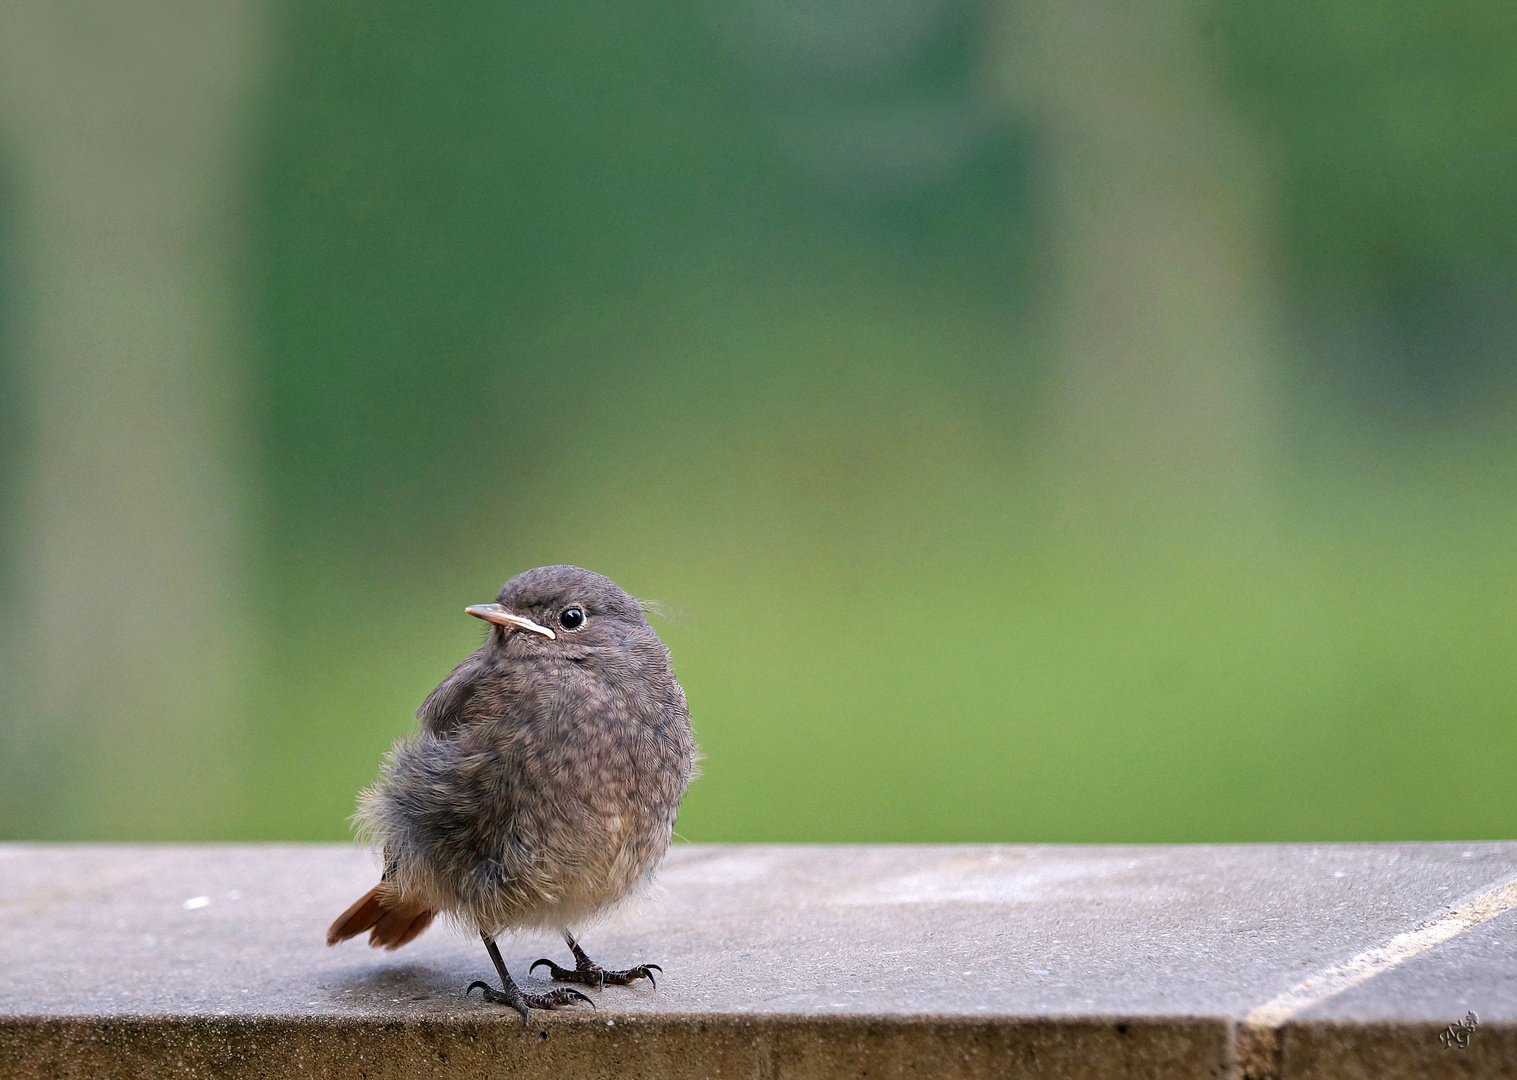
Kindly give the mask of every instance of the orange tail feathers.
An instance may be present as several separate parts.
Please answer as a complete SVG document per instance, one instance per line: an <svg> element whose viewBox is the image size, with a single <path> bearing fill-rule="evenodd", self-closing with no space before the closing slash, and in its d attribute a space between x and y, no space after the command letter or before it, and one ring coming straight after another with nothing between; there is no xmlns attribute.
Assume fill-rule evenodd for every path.
<svg viewBox="0 0 1517 1080"><path fill-rule="evenodd" d="M421 907L402 904L382 882L364 895L337 918L327 932L327 944L331 946L368 930L370 946L394 950L416 938L430 925L437 912Z"/></svg>

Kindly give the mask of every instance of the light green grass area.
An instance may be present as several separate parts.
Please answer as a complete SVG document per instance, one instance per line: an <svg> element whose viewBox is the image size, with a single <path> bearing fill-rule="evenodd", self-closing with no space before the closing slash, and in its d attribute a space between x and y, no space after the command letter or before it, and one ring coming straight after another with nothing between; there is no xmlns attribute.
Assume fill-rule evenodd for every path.
<svg viewBox="0 0 1517 1080"><path fill-rule="evenodd" d="M639 356L570 408L478 440L479 459L509 461L517 442L568 427L573 436L527 476L479 482L462 523L406 552L371 550L344 564L304 564L284 582L282 624L301 630L278 644L254 728L261 739L245 827L251 835L341 837L352 797L424 695L481 637L461 607L488 598L509 573L550 560L584 563L671 607L673 620L655 622L673 652L707 761L683 808L679 832L690 840L1183 841L1496 837L1516 831L1517 708L1513 452L1490 435L1370 454L1342 442L1278 455L1268 480L1244 502L1206 500L1165 489L1103 517L1069 509L1071 477L1024 435L1038 420L984 386L953 386L934 372L996 344L945 323L940 332L873 310L853 318L833 307L691 335L688 323L672 332L662 372Z"/></svg>
<svg viewBox="0 0 1517 1080"><path fill-rule="evenodd" d="M462 610L529 566L578 562L655 601L706 759L678 823L690 841L1213 841L1492 838L1517 836L1517 164L1517 24L1501 5L1454 3L1412 12L1361 1L1090 5L641 2L249 4L246 88L205 114L203 185L170 200L144 180L99 212L163 264L164 285L72 223L99 200L64 183L75 166L98 178L123 159L113 124L81 125L77 147L38 121L32 143L0 144L0 235L24 238L0 257L0 543L0 839L341 839L360 790L424 697L483 637ZM62 548L148 578L181 551L237 622L199 684L165 651L197 610L191 585L127 582L147 613L134 623L97 567L44 557ZM141 153L171 176L179 122L145 113L189 92L152 74L122 111L162 137ZM122 365L159 340L184 346L176 397ZM200 395L234 418L196 443L159 438ZM61 617L25 576L37 565L89 597ZM56 84L97 102L94 69L28 75L37 102ZM95 468L118 445L169 447L140 470ZM47 416L109 416L106 451ZM66 545L72 521L124 524L124 539ZM108 317L155 332L102 360ZM82 21L56 30L82 59L110 35ZM216 518L155 526L158 505ZM188 205L181 236L152 231Z"/></svg>

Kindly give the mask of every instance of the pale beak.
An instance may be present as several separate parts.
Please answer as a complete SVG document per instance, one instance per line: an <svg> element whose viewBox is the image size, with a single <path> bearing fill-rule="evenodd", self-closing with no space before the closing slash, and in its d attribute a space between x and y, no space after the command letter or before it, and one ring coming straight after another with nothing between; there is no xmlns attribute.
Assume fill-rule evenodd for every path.
<svg viewBox="0 0 1517 1080"><path fill-rule="evenodd" d="M531 620L511 613L498 603L487 604L473 605L465 608L466 613L507 629L518 629L530 631L542 635L549 639L557 639L554 631Z"/></svg>

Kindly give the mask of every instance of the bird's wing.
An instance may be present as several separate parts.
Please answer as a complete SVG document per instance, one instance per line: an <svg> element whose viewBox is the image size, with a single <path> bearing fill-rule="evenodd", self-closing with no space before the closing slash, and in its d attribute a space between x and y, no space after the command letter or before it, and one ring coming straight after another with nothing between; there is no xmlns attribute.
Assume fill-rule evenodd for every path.
<svg viewBox="0 0 1517 1080"><path fill-rule="evenodd" d="M473 695L477 683L488 667L481 649L464 660L429 694L416 713L424 730L438 734L446 734L459 725L463 708Z"/></svg>

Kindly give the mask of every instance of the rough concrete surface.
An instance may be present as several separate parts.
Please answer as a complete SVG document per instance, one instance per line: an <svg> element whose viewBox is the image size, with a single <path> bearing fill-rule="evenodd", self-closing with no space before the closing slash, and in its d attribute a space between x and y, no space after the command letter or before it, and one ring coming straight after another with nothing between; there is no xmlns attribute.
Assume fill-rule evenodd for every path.
<svg viewBox="0 0 1517 1080"><path fill-rule="evenodd" d="M1270 1000L1356 958L1517 878L1517 843L1193 846L678 846L669 854L654 895L579 933L587 952L607 966L661 963L659 983L590 991L598 1007L534 1011L530 1023L463 990L493 972L478 939L440 925L395 954L370 950L359 940L328 949L322 936L330 920L378 878L372 855L343 845L148 846L0 845L0 1077L210 1076L457 1077L532 1075L703 1077L879 1076L1182 1077L1517 1077L1517 910L1495 916L1275 1023L1263 1052L1247 1056L1244 1020ZM566 948L551 934L502 940L507 963L520 984L539 955L569 963ZM1480 1019L1464 1046L1444 1047L1438 1034L1472 1010Z"/></svg>

